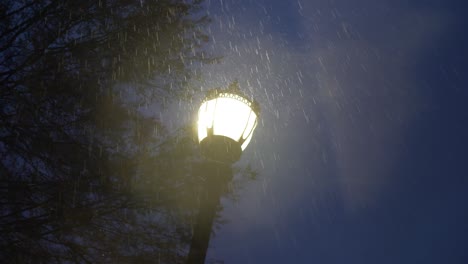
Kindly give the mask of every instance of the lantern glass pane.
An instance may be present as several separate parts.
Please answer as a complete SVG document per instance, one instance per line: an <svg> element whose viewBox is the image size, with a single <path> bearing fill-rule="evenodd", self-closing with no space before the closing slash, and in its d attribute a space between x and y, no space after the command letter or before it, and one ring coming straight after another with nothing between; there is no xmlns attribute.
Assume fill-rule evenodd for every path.
<svg viewBox="0 0 468 264"><path fill-rule="evenodd" d="M252 110L251 112L248 121L247 125L243 134L242 137L244 140L250 135L253 130L256 123L256 120L257 118L254 112Z"/></svg>
<svg viewBox="0 0 468 264"><path fill-rule="evenodd" d="M204 138L208 137L207 136L207 128L199 123L198 126L198 137L200 143Z"/></svg>
<svg viewBox="0 0 468 264"><path fill-rule="evenodd" d="M217 100L214 118L213 123L213 135L220 135L228 137L236 141L239 141L246 127L248 120L250 111L251 111L250 107L243 102L232 98L226 98L223 97L215 99Z"/></svg>
<svg viewBox="0 0 468 264"><path fill-rule="evenodd" d="M245 150L245 149L250 142L252 138L253 133L250 133L241 146L242 151ZM251 131L253 132L253 128L254 130L256 126L256 122L255 124Z"/></svg>
<svg viewBox="0 0 468 264"><path fill-rule="evenodd" d="M206 136L207 138L207 129L212 127L214 111L214 103L216 103L212 100L213 101L204 102L201 106L198 112L198 135L199 141L202 141Z"/></svg>
<svg viewBox="0 0 468 264"><path fill-rule="evenodd" d="M198 121L200 126L202 126L206 128L211 128L213 124L214 111L215 111L216 104L216 100L212 100L203 103L199 110L199 119Z"/></svg>

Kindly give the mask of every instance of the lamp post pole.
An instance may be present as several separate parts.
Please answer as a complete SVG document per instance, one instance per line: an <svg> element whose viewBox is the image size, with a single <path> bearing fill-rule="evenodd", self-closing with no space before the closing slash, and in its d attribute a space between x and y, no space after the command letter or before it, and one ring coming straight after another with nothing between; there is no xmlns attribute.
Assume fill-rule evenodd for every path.
<svg viewBox="0 0 468 264"><path fill-rule="evenodd" d="M216 89L209 91L198 112L198 137L201 150L208 161L202 165L202 172L206 177L200 199L200 206L194 230L187 262L189 264L203 264L205 260L210 238L213 223L220 200L221 195L232 177L232 172L231 165L239 159L243 151L249 143L257 123L259 112L259 108L258 103L249 99L240 92L237 81L229 86L226 90Z"/></svg>
<svg viewBox="0 0 468 264"><path fill-rule="evenodd" d="M205 262L206 254L208 249L211 232L216 212L220 202L220 198L223 191L232 177L232 171L230 166L225 164L212 162L204 163L201 171L205 173L206 179L200 199L200 205L192 239L187 263L192 264L201 264Z"/></svg>

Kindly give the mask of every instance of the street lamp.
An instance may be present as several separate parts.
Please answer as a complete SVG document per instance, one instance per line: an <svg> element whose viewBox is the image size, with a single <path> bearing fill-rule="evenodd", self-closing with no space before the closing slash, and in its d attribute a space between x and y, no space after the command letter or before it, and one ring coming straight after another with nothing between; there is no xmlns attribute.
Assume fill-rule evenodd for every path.
<svg viewBox="0 0 468 264"><path fill-rule="evenodd" d="M256 126L259 113L259 107L256 102L250 100L242 94L236 83L230 86L230 89L224 90L217 89L210 91L201 106L198 112L198 137L202 152L208 158L229 164L237 161L240 157L242 152L248 145L252 137L253 132Z"/></svg>
<svg viewBox="0 0 468 264"><path fill-rule="evenodd" d="M238 86L237 82L230 85L228 89L216 89L209 91L198 112L198 138L201 150L204 156L210 161L215 161L205 163L204 172L206 175L206 181L203 186L204 190L200 199L200 205L188 257L188 263L195 263L200 264L204 263L209 242L213 222L222 192L223 187L229 182L232 177L231 164L239 160L242 152L248 145L252 137L253 132L256 127L260 110L258 103L242 94Z"/></svg>

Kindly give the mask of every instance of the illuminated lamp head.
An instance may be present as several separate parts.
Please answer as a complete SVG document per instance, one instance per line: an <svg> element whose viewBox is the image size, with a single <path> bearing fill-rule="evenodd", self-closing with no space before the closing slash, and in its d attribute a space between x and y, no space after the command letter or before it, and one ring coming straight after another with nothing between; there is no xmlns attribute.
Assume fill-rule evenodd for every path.
<svg viewBox="0 0 468 264"><path fill-rule="evenodd" d="M202 152L207 158L226 163L233 163L237 161L251 140L253 132L256 127L259 115L259 108L258 103L249 99L240 92L237 83L233 83L228 89L214 89L209 91L198 112L198 137Z"/></svg>

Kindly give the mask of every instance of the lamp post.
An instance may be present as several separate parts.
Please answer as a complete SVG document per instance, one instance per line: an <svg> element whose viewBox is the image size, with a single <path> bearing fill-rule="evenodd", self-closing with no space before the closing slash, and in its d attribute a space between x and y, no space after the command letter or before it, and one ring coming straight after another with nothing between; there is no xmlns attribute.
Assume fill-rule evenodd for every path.
<svg viewBox="0 0 468 264"><path fill-rule="evenodd" d="M197 218L192 239L187 263L194 263L201 264L205 262L206 253L208 248L213 222L223 188L225 187L232 177L231 165L235 162L239 160L243 150L247 147L252 137L253 132L257 124L259 113L259 106L255 101L251 100L241 93L237 82L230 85L228 89L216 89L209 91L198 112L198 138L201 150L207 161L204 165L203 171L206 173L206 181L203 187L204 190L201 196L200 207Z"/></svg>

